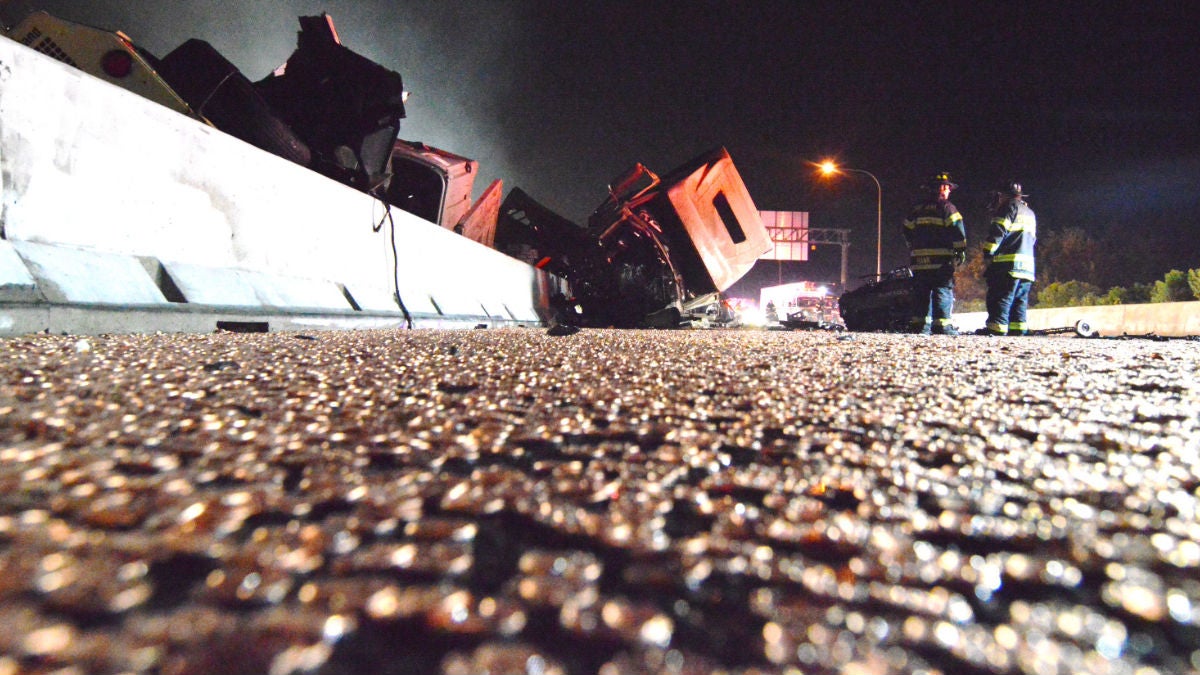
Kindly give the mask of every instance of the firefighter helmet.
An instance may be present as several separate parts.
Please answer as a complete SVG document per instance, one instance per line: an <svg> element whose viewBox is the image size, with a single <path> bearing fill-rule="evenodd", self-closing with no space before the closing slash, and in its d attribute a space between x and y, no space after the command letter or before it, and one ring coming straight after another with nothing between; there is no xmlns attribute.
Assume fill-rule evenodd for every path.
<svg viewBox="0 0 1200 675"><path fill-rule="evenodd" d="M951 190L957 189L958 185L952 181L951 175L947 172L940 172L931 177L926 186L927 188L935 192L939 190L941 185L948 185Z"/></svg>
<svg viewBox="0 0 1200 675"><path fill-rule="evenodd" d="M1028 194L1023 193L1021 183L1014 181L1009 181L998 191L1002 196L1010 198L1017 198L1029 196Z"/></svg>

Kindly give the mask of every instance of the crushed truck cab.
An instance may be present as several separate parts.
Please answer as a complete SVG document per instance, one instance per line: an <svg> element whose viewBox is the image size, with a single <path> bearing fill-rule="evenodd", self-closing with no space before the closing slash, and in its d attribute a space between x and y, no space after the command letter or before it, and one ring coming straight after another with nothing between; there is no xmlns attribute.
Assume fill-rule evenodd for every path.
<svg viewBox="0 0 1200 675"><path fill-rule="evenodd" d="M545 208L523 192L514 190L502 207L494 238L496 248L564 278L570 283L571 295L559 298L559 321L592 326L641 327L673 327L685 322L692 312L702 312L716 297L744 275L761 255L771 250L772 243L749 194L726 149L718 148L697 157L660 178L640 163L611 182L606 200L593 212L586 227L579 226Z"/></svg>

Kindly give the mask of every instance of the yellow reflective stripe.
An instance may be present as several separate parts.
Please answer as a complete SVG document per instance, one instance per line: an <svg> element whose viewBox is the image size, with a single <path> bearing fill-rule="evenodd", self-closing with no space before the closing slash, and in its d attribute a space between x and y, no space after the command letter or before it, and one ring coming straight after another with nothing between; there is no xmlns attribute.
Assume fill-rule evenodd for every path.
<svg viewBox="0 0 1200 675"><path fill-rule="evenodd" d="M993 260L996 262L1024 262L1032 264L1034 260L1033 256L1025 254L1005 254L1003 255L995 256Z"/></svg>
<svg viewBox="0 0 1200 675"><path fill-rule="evenodd" d="M986 242L983 247L985 254L989 255L995 252L999 247L999 242Z"/></svg>
<svg viewBox="0 0 1200 675"><path fill-rule="evenodd" d="M1036 220L1025 215L1019 215L1014 221L1011 229L1014 231L1034 231L1036 228Z"/></svg>
<svg viewBox="0 0 1200 675"><path fill-rule="evenodd" d="M960 213L956 212L950 215L951 224L952 223L962 222L962 217Z"/></svg>
<svg viewBox="0 0 1200 675"><path fill-rule="evenodd" d="M1018 217L1015 221L1011 221L1006 217L998 217L991 220L991 224L996 225L1000 227L1007 232L1011 232L1036 231L1036 221L1032 221L1026 217Z"/></svg>
<svg viewBox="0 0 1200 675"><path fill-rule="evenodd" d="M918 256L953 256L953 250L946 248L931 248L927 249L913 249L910 254L915 257Z"/></svg>
<svg viewBox="0 0 1200 675"><path fill-rule="evenodd" d="M950 222L938 217L919 217L913 221L913 226L917 225L939 227L953 227L962 220L960 214L954 214L957 218L952 218ZM906 228L910 226L906 222Z"/></svg>
<svg viewBox="0 0 1200 675"><path fill-rule="evenodd" d="M1010 330L1025 331L1027 328L1027 324L1024 322L1012 322L1008 325Z"/></svg>

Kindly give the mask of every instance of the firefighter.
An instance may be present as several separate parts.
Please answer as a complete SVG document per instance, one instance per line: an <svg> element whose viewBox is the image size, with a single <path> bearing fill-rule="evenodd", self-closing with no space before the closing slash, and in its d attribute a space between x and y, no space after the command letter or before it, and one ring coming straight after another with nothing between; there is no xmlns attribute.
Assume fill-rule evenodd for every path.
<svg viewBox="0 0 1200 675"><path fill-rule="evenodd" d="M986 332L990 335L1024 335L1028 333L1027 314L1029 293L1035 277L1035 248L1037 233L1036 216L1024 200L1025 195L1019 182L1011 181L992 194L990 230L983 246L987 287L986 305L988 313Z"/></svg>
<svg viewBox="0 0 1200 675"><path fill-rule="evenodd" d="M958 331L952 322L955 267L965 262L966 236L961 214L949 199L950 192L958 187L945 172L936 175L924 187L928 193L927 198L915 205L903 223L903 233L910 252L910 268L913 274L914 290L909 333L957 335Z"/></svg>

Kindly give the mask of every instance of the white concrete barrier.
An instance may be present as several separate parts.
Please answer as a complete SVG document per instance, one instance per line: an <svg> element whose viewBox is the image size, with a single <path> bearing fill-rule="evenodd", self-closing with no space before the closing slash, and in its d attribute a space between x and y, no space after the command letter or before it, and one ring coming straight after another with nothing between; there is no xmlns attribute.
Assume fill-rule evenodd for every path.
<svg viewBox="0 0 1200 675"><path fill-rule="evenodd" d="M1170 337L1191 336L1200 336L1200 301L1182 302L1037 309L1030 311L1030 329L1043 330L1072 326L1079 321L1085 321L1102 336L1141 335L1151 334Z"/></svg>
<svg viewBox="0 0 1200 675"><path fill-rule="evenodd" d="M29 270L11 242L0 240L0 303L6 302L32 302L44 299L38 292L37 284Z"/></svg>
<svg viewBox="0 0 1200 675"><path fill-rule="evenodd" d="M136 257L117 253L20 241L12 244L47 301L66 304L163 305L169 302Z"/></svg>
<svg viewBox="0 0 1200 675"><path fill-rule="evenodd" d="M403 316L396 292L416 325L489 322L539 323L544 310L537 288L546 284L545 273L207 126L13 42L0 37L0 226L9 245L0 248L0 312L17 302L111 307L159 305L166 309L203 306L231 306L275 312L324 310Z"/></svg>
<svg viewBox="0 0 1200 675"><path fill-rule="evenodd" d="M1200 336L1200 301L1163 303L1031 309L1028 314L1029 329L1035 331L1050 331L1074 328L1078 322L1085 321L1098 335L1108 337L1154 335L1169 337ZM987 317L986 312L956 313L953 320L962 332L972 332L985 326Z"/></svg>

